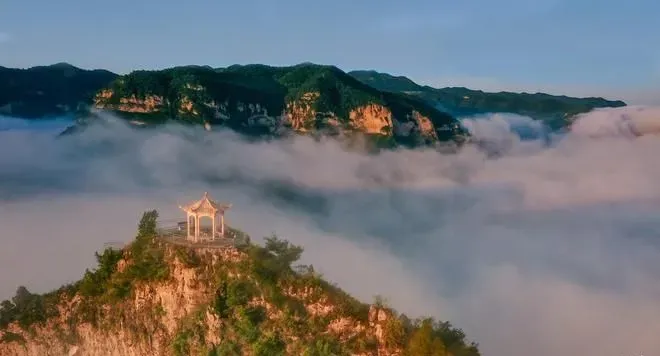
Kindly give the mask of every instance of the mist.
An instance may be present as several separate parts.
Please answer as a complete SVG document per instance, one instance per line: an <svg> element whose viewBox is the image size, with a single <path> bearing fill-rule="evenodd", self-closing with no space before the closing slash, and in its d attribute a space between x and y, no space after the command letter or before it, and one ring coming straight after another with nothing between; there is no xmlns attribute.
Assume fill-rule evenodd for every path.
<svg viewBox="0 0 660 356"><path fill-rule="evenodd" d="M470 146L451 156L432 149L398 150L371 156L345 150L333 140L316 141L305 137L269 142L249 143L232 132L167 126L157 129L133 129L106 114L103 125L91 125L83 134L57 138L48 130L0 130L0 298L10 298L19 284L39 293L80 278L85 268L95 266L93 253L107 242L132 240L142 211L155 208L163 219L181 219L177 206L199 198L206 190L215 199L234 204L227 216L227 223L248 233L254 241L274 233L306 248L301 263L312 263L325 277L366 302L378 294L384 296L394 308L413 317L430 314L464 329L470 339L479 343L483 354L496 356L615 355L660 351L660 302L660 166L656 165L660 139L652 135L633 136L610 130L605 136L601 128L625 117L635 120L641 110L603 109L579 117L576 132L550 138L532 119L499 113L463 121L476 138L492 143L487 148ZM642 110L646 123L655 109ZM494 156L487 151L494 147L500 153Z"/></svg>

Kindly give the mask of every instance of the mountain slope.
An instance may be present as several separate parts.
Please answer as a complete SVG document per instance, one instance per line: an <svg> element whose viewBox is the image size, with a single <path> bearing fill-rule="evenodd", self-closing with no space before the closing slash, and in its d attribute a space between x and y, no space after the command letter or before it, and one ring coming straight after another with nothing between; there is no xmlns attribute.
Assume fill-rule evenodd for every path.
<svg viewBox="0 0 660 356"><path fill-rule="evenodd" d="M387 73L378 72L374 70L354 70L347 73L350 75L364 83L380 90L392 92L419 92L424 91L424 88L405 76L394 76Z"/></svg>
<svg viewBox="0 0 660 356"><path fill-rule="evenodd" d="M537 93L533 94L505 92L491 93L459 87L445 88L440 89L418 85L406 77L396 77L389 74L372 71L353 71L348 73L364 83L384 91L403 92L423 99L431 103L455 116L465 116L493 112L506 112L529 116L533 118L547 121L553 126L564 126L572 116L590 111L595 108L610 107L619 107L627 105L622 101L612 101L601 98L578 98Z"/></svg>
<svg viewBox="0 0 660 356"><path fill-rule="evenodd" d="M67 114L78 109L80 105L87 105L99 89L109 83L118 76L114 73L104 70L84 70L65 63L59 63L54 65L34 67L27 69L15 69L0 67L0 114L29 118L40 118L46 116L55 116Z"/></svg>
<svg viewBox="0 0 660 356"><path fill-rule="evenodd" d="M0 307L0 352L3 356L34 355L136 356L169 355L249 355L267 356L288 355L324 356L337 355L398 355L479 356L477 345L467 342L464 333L447 323L424 319L412 321L378 302L373 305L363 304L322 279L310 266L293 266L303 250L275 237L267 238L264 247L251 244L241 232L230 230L234 237L246 243L223 249L177 245L158 237L156 226L157 212L144 213L135 241L122 250L107 250L97 255L98 267L92 271L88 270L80 281L45 295L34 295L21 286L12 301L3 301Z"/></svg>
<svg viewBox="0 0 660 356"><path fill-rule="evenodd" d="M188 66L156 71L137 71L119 78L96 96L95 103L96 108L111 110L120 115L148 122L169 120L227 126L240 132L257 135L277 135L289 132L334 134L361 133L389 140L393 143L414 145L457 139L466 133L453 117L418 99L400 94L381 91L364 84L335 67L305 63L288 67L273 67L262 65L233 66L214 70L207 67Z"/></svg>

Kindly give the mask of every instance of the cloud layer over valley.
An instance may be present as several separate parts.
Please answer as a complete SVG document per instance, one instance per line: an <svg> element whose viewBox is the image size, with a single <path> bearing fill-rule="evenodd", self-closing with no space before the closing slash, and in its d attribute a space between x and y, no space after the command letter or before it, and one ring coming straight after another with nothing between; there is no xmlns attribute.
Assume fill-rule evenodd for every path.
<svg viewBox="0 0 660 356"><path fill-rule="evenodd" d="M204 191L234 206L228 214L228 223L249 233L256 240L273 232L305 247L304 259L349 292L369 302L374 294L384 295L396 309L417 316L429 313L464 329L469 338L479 342L484 355L494 356L615 355L660 351L660 252L660 168L657 164L660 138L652 135L636 137L627 134L595 135L605 125L644 114L645 120L660 120L659 110L631 108L590 113L578 118L576 133L554 138L526 118L500 114L466 121L466 127L500 151L498 155L487 155L481 148L467 147L455 155L443 155L434 150L400 150L371 156L346 151L337 142L300 137L284 141L249 143L228 131L209 132L176 126L135 130L111 118L104 124L91 126L84 134L57 138L48 130L0 130L0 292L0 298L9 298L20 283L35 291L44 291L76 279L94 263L93 252L106 242L133 239L141 212L156 207L164 219L181 218L177 205L199 198Z"/></svg>

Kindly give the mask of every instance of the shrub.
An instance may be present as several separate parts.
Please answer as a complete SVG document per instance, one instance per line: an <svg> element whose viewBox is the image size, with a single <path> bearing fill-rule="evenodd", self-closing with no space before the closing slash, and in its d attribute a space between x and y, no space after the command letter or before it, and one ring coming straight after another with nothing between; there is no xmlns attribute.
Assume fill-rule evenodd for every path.
<svg viewBox="0 0 660 356"><path fill-rule="evenodd" d="M192 334L191 330L184 330L178 333L177 333L172 343L172 347L175 355L178 356L185 356L190 355L190 349L189 340Z"/></svg>
<svg viewBox="0 0 660 356"><path fill-rule="evenodd" d="M95 254L98 264L96 269L92 271L88 270L87 269L78 287L79 292L84 296L99 296L105 294L109 287L110 287L108 282L116 270L117 264L123 257L123 252L107 248L102 254L96 253Z"/></svg>
<svg viewBox="0 0 660 356"><path fill-rule="evenodd" d="M7 331L2 335L2 338L0 338L0 343L7 343L16 342L21 344L25 344L26 340L25 339L22 335Z"/></svg>
<svg viewBox="0 0 660 356"><path fill-rule="evenodd" d="M231 340L223 340L218 346L214 348L214 354L209 353L209 356L215 355L219 356L240 356L244 354L239 344Z"/></svg>
<svg viewBox="0 0 660 356"><path fill-rule="evenodd" d="M175 250L176 257L188 268L195 268L200 266L202 262L200 257L193 250L182 247L177 247Z"/></svg>
<svg viewBox="0 0 660 356"><path fill-rule="evenodd" d="M434 327L432 319L424 319L421 323L413 332L406 346L406 355L409 356L425 355L432 356L446 356L446 350L445 345L440 337L434 334Z"/></svg>
<svg viewBox="0 0 660 356"><path fill-rule="evenodd" d="M50 294L44 295L34 294L28 291L26 287L20 286L17 290L15 295L10 302L8 299L0 303L0 327L5 328L13 322L18 322L19 326L25 329L36 323L42 323L52 316L57 315L57 310L55 306L57 301L57 294Z"/></svg>
<svg viewBox="0 0 660 356"><path fill-rule="evenodd" d="M275 356L284 355L286 350L286 344L278 334L269 334L261 337L253 346L254 356Z"/></svg>
<svg viewBox="0 0 660 356"><path fill-rule="evenodd" d="M340 356L349 355L342 347L340 342L336 339L328 336L324 336L314 339L305 349L302 356Z"/></svg>

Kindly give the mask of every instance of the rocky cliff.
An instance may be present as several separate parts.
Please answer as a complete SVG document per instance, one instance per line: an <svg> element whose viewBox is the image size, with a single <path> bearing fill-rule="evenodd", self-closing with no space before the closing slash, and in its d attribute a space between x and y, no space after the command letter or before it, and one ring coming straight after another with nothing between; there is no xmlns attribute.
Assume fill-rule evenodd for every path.
<svg viewBox="0 0 660 356"><path fill-rule="evenodd" d="M12 301L4 301L0 308L0 354L4 356L35 355L135 356L170 355L366 355L438 355L479 356L477 345L466 342L464 333L448 324L426 319L412 321L379 302L373 305L363 304L322 279L310 266L293 266L303 249L275 237L267 238L264 247L248 243L239 246L218 248L175 245L159 237L156 228L157 212L148 212L143 215L135 242L121 250L107 250L97 255L98 265L95 270L88 270L80 281L44 295L34 295L21 286ZM233 230L233 236L241 236L240 232Z"/></svg>
<svg viewBox="0 0 660 356"><path fill-rule="evenodd" d="M309 64L287 67L272 67L259 65L237 66L215 70L205 67L180 67L159 71L137 71L119 78L95 96L94 104L98 109L113 110L116 114L147 123L174 119L185 122L202 123L211 126L225 126L244 133L260 135L278 135L290 132L341 135L358 133L388 139L394 144L427 144L439 141L461 140L466 133L455 118L407 95L384 92L363 84L335 67Z"/></svg>

